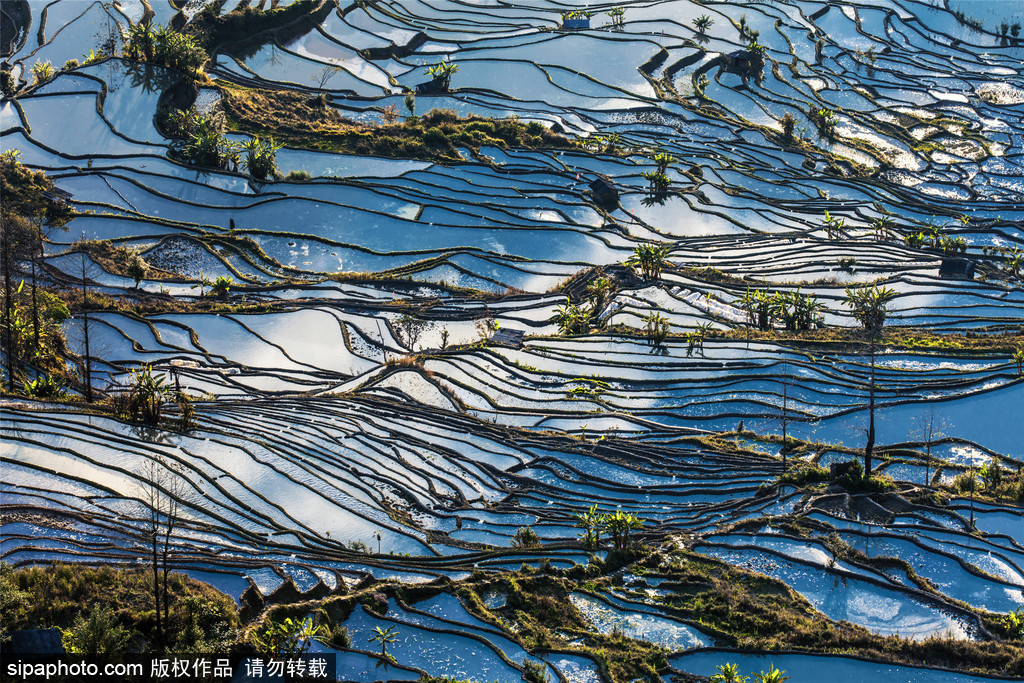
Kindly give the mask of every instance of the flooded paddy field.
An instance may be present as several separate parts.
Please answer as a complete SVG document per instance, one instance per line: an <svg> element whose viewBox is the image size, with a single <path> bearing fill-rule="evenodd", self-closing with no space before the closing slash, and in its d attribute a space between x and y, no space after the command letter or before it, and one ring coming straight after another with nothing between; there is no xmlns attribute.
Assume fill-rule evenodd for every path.
<svg viewBox="0 0 1024 683"><path fill-rule="evenodd" d="M16 569L61 563L147 568L154 487L173 502L175 527L165 540L170 567L230 595L243 617L242 638L284 615L315 618L312 599L352 638L312 645L337 660L339 680L610 681L700 680L731 661L746 675L776 666L796 680L988 681L1024 676L1024 42L1017 3L934 0L631 1L578 7L552 2L262 0L20 1L3 3L5 96L0 103L0 145L5 163L43 172L74 213L31 254L32 282L65 295L71 309L58 323L66 359L51 370L27 358L2 400L1 559ZM159 64L132 49L134 31L151 22L207 41L208 61L192 69ZM147 420L118 402L148 377L159 377L165 420ZM194 163L198 143L180 132L205 120L221 138L218 164ZM213 40L214 28L239 16L260 16L262 30ZM274 136L273 173L255 173L254 149ZM59 395L32 394L48 374L68 376ZM6 259L14 284L28 282L28 259ZM398 633L386 648L366 644L374 630ZM856 303L858 293L875 296L874 318ZM5 359L19 352L5 336Z"/></svg>

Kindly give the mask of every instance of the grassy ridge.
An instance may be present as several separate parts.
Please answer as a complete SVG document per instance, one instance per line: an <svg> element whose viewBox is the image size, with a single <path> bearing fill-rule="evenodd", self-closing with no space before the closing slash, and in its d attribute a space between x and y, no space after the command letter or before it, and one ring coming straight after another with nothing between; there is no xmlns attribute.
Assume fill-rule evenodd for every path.
<svg viewBox="0 0 1024 683"><path fill-rule="evenodd" d="M564 136L553 133L537 121L525 124L514 118L492 119L476 116L461 117L449 110L433 110L422 116L411 116L401 123L364 124L343 118L333 109L304 93L286 90L254 90L221 81L217 83L223 95L222 104L229 130L265 137L270 136L278 143L293 147L330 152L455 162L465 161L457 149L465 148L477 154L482 146L505 148L576 148L578 144Z"/></svg>

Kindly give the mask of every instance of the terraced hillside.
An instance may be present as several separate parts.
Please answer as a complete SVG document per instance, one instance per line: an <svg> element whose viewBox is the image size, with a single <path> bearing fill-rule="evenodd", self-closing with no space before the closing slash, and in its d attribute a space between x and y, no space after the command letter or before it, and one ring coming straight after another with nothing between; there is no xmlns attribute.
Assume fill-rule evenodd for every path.
<svg viewBox="0 0 1024 683"><path fill-rule="evenodd" d="M733 661L745 675L776 665L795 680L974 681L1024 675L1024 76L1023 10L1015 2L942 0L628 1L577 7L544 0L382 0L345 5L344 0L14 0L3 3L4 95L0 108L5 189L5 328L0 558L17 568L60 562L137 566L153 538L154 491L175 523L166 538L169 566L229 594L240 607L243 640L286 617L316 617L352 636L313 646L336 655L341 680L690 681ZM65 225L43 225L39 254L9 249L25 169L46 172L45 203L75 210ZM62 307L49 354L29 353L36 285ZM387 657L365 643L375 628L398 630ZM156 383L157 416L132 398L145 382Z"/></svg>

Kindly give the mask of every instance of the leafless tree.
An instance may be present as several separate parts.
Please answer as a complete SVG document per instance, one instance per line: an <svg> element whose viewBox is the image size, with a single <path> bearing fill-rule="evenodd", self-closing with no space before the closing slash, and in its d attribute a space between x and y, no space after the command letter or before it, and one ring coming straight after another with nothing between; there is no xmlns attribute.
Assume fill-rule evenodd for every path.
<svg viewBox="0 0 1024 683"><path fill-rule="evenodd" d="M83 339L83 362L84 368L83 377L86 401L91 403L94 399L93 389L92 356L90 348L89 319L89 283L96 268L84 249L80 249L78 253L79 258L77 274L80 280L82 299L82 315L83 325L82 329Z"/></svg>
<svg viewBox="0 0 1024 683"><path fill-rule="evenodd" d="M329 80L344 70L337 66L325 66L323 69L313 74L312 79L316 83L319 90L323 90Z"/></svg>
<svg viewBox="0 0 1024 683"><path fill-rule="evenodd" d="M397 322L397 330L401 339L410 350L414 352L416 344L428 324L420 319L408 314L403 314Z"/></svg>
<svg viewBox="0 0 1024 683"><path fill-rule="evenodd" d="M168 621L170 603L169 592L169 560L172 539L180 520L181 506L187 492L186 484L180 466L158 456L146 461L137 473L140 478L138 497L142 507L143 531L153 579L153 598L156 615L156 646L161 651L166 645L166 629Z"/></svg>
<svg viewBox="0 0 1024 683"><path fill-rule="evenodd" d="M936 440L945 437L944 429L948 426L945 420L936 414L935 406L931 406L922 410L921 415L917 418L914 432L915 438L919 437L925 446L926 452L925 462L926 466L925 485L930 485L931 446Z"/></svg>
<svg viewBox="0 0 1024 683"><path fill-rule="evenodd" d="M783 368L783 401L780 415L780 419L782 431L782 447L780 453L782 454L784 470L788 467L787 457L788 445L788 437L787 433L789 421L788 396L789 379L788 376L788 361L784 361Z"/></svg>

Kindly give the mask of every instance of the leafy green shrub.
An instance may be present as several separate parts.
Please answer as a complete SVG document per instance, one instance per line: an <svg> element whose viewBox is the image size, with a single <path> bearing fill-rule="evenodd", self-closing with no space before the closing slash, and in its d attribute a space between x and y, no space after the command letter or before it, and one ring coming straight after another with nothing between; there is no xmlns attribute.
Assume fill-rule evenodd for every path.
<svg viewBox="0 0 1024 683"><path fill-rule="evenodd" d="M801 486L825 482L829 480L830 475L828 470L824 468L812 465L799 466L782 474L779 479L779 483L784 484L792 484L796 486Z"/></svg>
<svg viewBox="0 0 1024 683"><path fill-rule="evenodd" d="M0 72L0 92L6 97L10 97L14 95L17 89L17 82L10 70L5 69Z"/></svg>
<svg viewBox="0 0 1024 683"><path fill-rule="evenodd" d="M312 619L308 618L301 621L285 618L283 622L269 621L264 627L253 632L251 638L253 643L261 654L269 657L282 656L291 659L306 653L312 644L312 640L319 638L322 627L314 625Z"/></svg>
<svg viewBox="0 0 1024 683"><path fill-rule="evenodd" d="M543 134L547 129L544 125L539 122L535 121L530 121L526 126L526 132L530 135L535 136L539 136Z"/></svg>
<svg viewBox="0 0 1024 683"><path fill-rule="evenodd" d="M125 275L134 281L134 287L138 289L142 281L148 274L150 267L138 250L130 250L125 268Z"/></svg>
<svg viewBox="0 0 1024 683"><path fill-rule="evenodd" d="M538 534L529 526L519 527L516 532L512 540L512 546L516 548L532 548L540 546L540 540Z"/></svg>
<svg viewBox="0 0 1024 683"><path fill-rule="evenodd" d="M211 290L219 296L227 296L233 283L233 278L226 276L218 276L211 285Z"/></svg>
<svg viewBox="0 0 1024 683"><path fill-rule="evenodd" d="M56 72L49 60L43 61L37 60L31 68L36 84L41 84L53 78Z"/></svg>
<svg viewBox="0 0 1024 683"><path fill-rule="evenodd" d="M325 642L336 649L346 649L351 647L351 638L347 627L340 626L327 630Z"/></svg>
<svg viewBox="0 0 1024 683"><path fill-rule="evenodd" d="M441 129L435 126L427 129L423 136L424 143L436 147L440 147L447 143L447 137Z"/></svg>
<svg viewBox="0 0 1024 683"><path fill-rule="evenodd" d="M115 409L122 417L133 420L138 420L148 424L156 425L160 422L163 406L166 400L169 389L166 384L166 375L155 376L151 365L146 365L139 369L131 371L132 383L127 392L120 395L121 400L115 403Z"/></svg>
<svg viewBox="0 0 1024 683"><path fill-rule="evenodd" d="M272 138L253 137L241 146L241 150L245 153L245 157L242 161L242 165L254 179L264 180L275 175L277 171L276 162L276 153L281 147L275 144Z"/></svg>
<svg viewBox="0 0 1024 683"><path fill-rule="evenodd" d="M523 679L529 683L549 683L550 679L547 667L544 663L530 660L523 660Z"/></svg>
<svg viewBox="0 0 1024 683"><path fill-rule="evenodd" d="M23 382L23 389L26 394L30 396L42 399L60 397L64 395L65 384L62 380L51 375L41 375L30 381Z"/></svg>
<svg viewBox="0 0 1024 683"><path fill-rule="evenodd" d="M94 607L88 615L80 614L69 629L61 629L62 639L67 652L84 656L95 662L109 662L128 651L131 633L119 624L112 609L108 607Z"/></svg>

